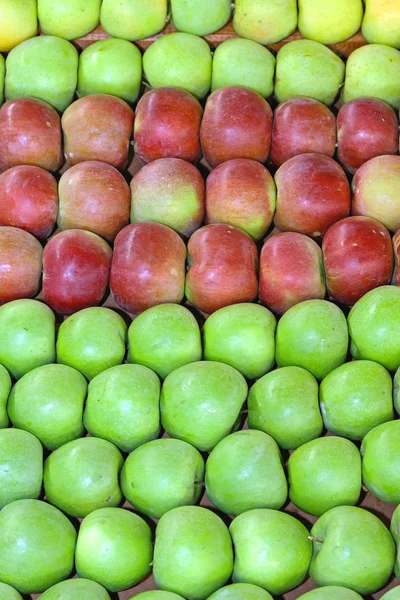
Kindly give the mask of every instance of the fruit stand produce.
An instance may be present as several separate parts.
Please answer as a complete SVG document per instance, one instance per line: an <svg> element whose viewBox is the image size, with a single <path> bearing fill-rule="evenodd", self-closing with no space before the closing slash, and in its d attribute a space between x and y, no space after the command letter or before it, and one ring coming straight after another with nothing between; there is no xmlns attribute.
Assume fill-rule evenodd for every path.
<svg viewBox="0 0 400 600"><path fill-rule="evenodd" d="M400 0L213 0L0 0L0 600L272 600L400 600L400 163L399 140L400 78Z"/></svg>

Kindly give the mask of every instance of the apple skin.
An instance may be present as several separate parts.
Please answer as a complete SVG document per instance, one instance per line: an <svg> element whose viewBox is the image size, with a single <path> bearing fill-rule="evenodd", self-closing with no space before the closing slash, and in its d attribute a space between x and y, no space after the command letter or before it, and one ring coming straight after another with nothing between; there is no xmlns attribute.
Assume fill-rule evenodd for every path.
<svg viewBox="0 0 400 600"><path fill-rule="evenodd" d="M140 600L184 600L182 596L171 592L167 592L162 590L149 590L151 591L142 592L129 599L133 600L133 598Z"/></svg>
<svg viewBox="0 0 400 600"><path fill-rule="evenodd" d="M143 3L142 0L120 0L117 12L115 9L115 4L114 0L103 0L101 10L100 17L101 23L105 31L112 37L133 40L146 38L154 35L161 31L165 26L167 16L168 0L155 0Z"/></svg>
<svg viewBox="0 0 400 600"><path fill-rule="evenodd" d="M76 600L77 596L86 600L110 600L110 597L106 590L99 584L97 582L81 578L74 578L59 583L46 590L40 597L44 600Z"/></svg>
<svg viewBox="0 0 400 600"><path fill-rule="evenodd" d="M251 302L256 298L258 283L257 277L258 255L256 246L249 236L239 229L230 225L220 224L212 224L201 228L194 233L189 240L187 249L188 253L189 267L186 277L185 292L187 298L191 304L201 311L211 313L225 306L236 303Z"/></svg>
<svg viewBox="0 0 400 600"><path fill-rule="evenodd" d="M87 0L83 3L79 0L65 0L61 3L55 3L50 0L38 0L38 18L40 25L41 32L47 35L52 35L71 40L82 37L86 35L96 28L99 23L101 0Z"/></svg>
<svg viewBox="0 0 400 600"><path fill-rule="evenodd" d="M32 499L22 499L9 504L0 511L0 532L2 540L2 551L0 557L0 578L2 582L13 586L22 594L28 594L42 592L51 586L68 577L73 568L75 547L77 534L73 525L57 508L43 501Z"/></svg>
<svg viewBox="0 0 400 600"><path fill-rule="evenodd" d="M322 103L312 98L302 97L295 97L281 103L274 112L270 158L273 163L278 167L291 158L300 154L313 153L319 153L333 158L336 146L336 118L330 109Z"/></svg>
<svg viewBox="0 0 400 600"><path fill-rule="evenodd" d="M363 5L362 0L334 0L328 3L320 3L320 0L299 0L299 21L298 25L301 35L306 38L325 44L334 44L345 40L352 36L360 29L363 16Z"/></svg>
<svg viewBox="0 0 400 600"><path fill-rule="evenodd" d="M276 190L274 180L266 168L256 161L244 158L239 158L226 161L211 171L206 180L206 223L224 223L235 226L241 229L255 240L261 239L266 233L273 219L276 203Z"/></svg>
<svg viewBox="0 0 400 600"><path fill-rule="evenodd" d="M322 238L329 227L337 221L348 216L350 212L350 187L344 171L333 159L321 154L311 153L293 157L283 164L275 174L275 181L277 188L277 204L274 222L277 228L284 231L296 231L317 239Z"/></svg>
<svg viewBox="0 0 400 600"><path fill-rule="evenodd" d="M0 21L1 25L0 32L0 52L7 52L25 40L37 34L37 0L27 0L23 3L17 3L13 0L8 0L2 2L0 12Z"/></svg>
<svg viewBox="0 0 400 600"><path fill-rule="evenodd" d="M184 90L170 87L164 87L151 90L144 94L137 104L134 131L135 152L143 162L148 162L162 158L179 158L195 163L201 156L200 139L200 125L203 113L202 106L190 93Z"/></svg>
<svg viewBox="0 0 400 600"><path fill-rule="evenodd" d="M4 170L21 165L33 165L51 171L56 171L61 165L63 158L62 154L60 117L54 108L46 102L35 98L24 97L10 100L3 105L0 110L0 126L1 134L0 157L0 170Z"/></svg>
<svg viewBox="0 0 400 600"><path fill-rule="evenodd" d="M200 137L203 154L209 165L213 168L226 161L237 158L248 158L264 163L268 157L270 147L273 115L268 102L257 93L249 89L238 86L231 86L218 89L208 97L205 108L200 130Z"/></svg>
<svg viewBox="0 0 400 600"><path fill-rule="evenodd" d="M85 161L90 161L94 160L108 163L119 169L124 169L128 160L128 151L134 123L134 112L124 100L107 94L93 94L79 99L72 103L62 115L61 123L64 136L64 151L67 161L72 165Z"/></svg>
<svg viewBox="0 0 400 600"><path fill-rule="evenodd" d="M399 485L400 477L399 461L400 447L399 443L400 421L396 420L381 424L371 429L363 439L360 451L363 459L362 464L362 469L363 483L372 494L378 499L388 503L398 505L400 501Z"/></svg>
<svg viewBox="0 0 400 600"><path fill-rule="evenodd" d="M231 538L224 522L213 512L205 508L194 506L186 506L172 509L160 518L157 526L154 553L153 575L158 588L181 594L188 600L202 600L225 584L231 575L233 566L233 555Z"/></svg>
<svg viewBox="0 0 400 600"><path fill-rule="evenodd" d="M264 589L252 584L242 583L236 583L221 588L209 596L208 600L272 600L272 596Z"/></svg>
<svg viewBox="0 0 400 600"><path fill-rule="evenodd" d="M365 39L370 43L379 43L400 48L400 13L398 4L396 0L366 0L365 5L365 12L362 27L362 33ZM387 596L389 600L389 593Z"/></svg>
<svg viewBox="0 0 400 600"><path fill-rule="evenodd" d="M321 250L317 243L305 235L289 231L276 234L267 239L262 248L260 256L259 287L259 294L260 302L276 313L281 314L300 302L311 299L324 299L326 292L323 259Z"/></svg>
<svg viewBox="0 0 400 600"><path fill-rule="evenodd" d="M351 589L346 588L339 586L325 586L323 587L314 589L299 596L298 600L362 600L362 597Z"/></svg>
<svg viewBox="0 0 400 600"><path fill-rule="evenodd" d="M94 233L79 229L71 229L59 233L52 237L46 245L43 254L43 299L56 312L63 314L70 314L100 303L104 295L108 283L112 254L111 248L104 240Z"/></svg>
<svg viewBox="0 0 400 600"><path fill-rule="evenodd" d="M234 29L239 36L253 40L262 44L268 44L277 42L289 36L296 29L297 23L297 0L273 0L266 3L264 0L237 0L234 13L233 24Z"/></svg>
<svg viewBox="0 0 400 600"><path fill-rule="evenodd" d="M107 163L96 161L85 161L70 168L63 174L59 182L59 210L57 220L58 227L63 230L68 229L85 229L105 238L109 242L113 241L119 231L129 223L130 199L129 186L119 171Z"/></svg>
<svg viewBox="0 0 400 600"><path fill-rule="evenodd" d="M396 556L394 568L394 572L398 578L400 571L400 555L399 551L400 539L400 519L399 521L400 513L400 509L397 507L393 513L390 527L390 531L395 541L396 545Z"/></svg>
<svg viewBox="0 0 400 600"><path fill-rule="evenodd" d="M6 410L6 406L9 394L11 390L11 378L6 368L0 364L0 430L8 427L9 421L8 415ZM1 437L1 431L0 434Z"/></svg>
<svg viewBox="0 0 400 600"><path fill-rule="evenodd" d="M384 594L381 598L381 600L399 600L400 596L400 586L396 586Z"/></svg>
<svg viewBox="0 0 400 600"><path fill-rule="evenodd" d="M3 583L0 583L0 590L1 598L4 600L23 600L22 596L15 589L8 585Z"/></svg>
<svg viewBox="0 0 400 600"><path fill-rule="evenodd" d="M172 21L175 28L180 31L200 36L204 36L215 32L222 28L229 20L231 13L231 4L230 0L210 0L200 3L196 0L171 0Z"/></svg>
<svg viewBox="0 0 400 600"><path fill-rule="evenodd" d="M398 369L397 369L393 379L393 398L394 406L396 410L397 413L400 414L400 368Z"/></svg>
<svg viewBox="0 0 400 600"><path fill-rule="evenodd" d="M0 54L0 106L3 104L4 100L4 94L5 74L5 61L4 57Z"/></svg>

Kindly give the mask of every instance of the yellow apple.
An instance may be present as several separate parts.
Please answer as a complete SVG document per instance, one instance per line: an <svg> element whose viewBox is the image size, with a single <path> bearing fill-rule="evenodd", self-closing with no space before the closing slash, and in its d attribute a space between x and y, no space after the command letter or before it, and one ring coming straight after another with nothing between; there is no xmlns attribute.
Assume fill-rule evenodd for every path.
<svg viewBox="0 0 400 600"><path fill-rule="evenodd" d="M36 35L37 31L37 5L36 0L1 0L0 5L0 52L7 52L20 43L25 40Z"/></svg>
<svg viewBox="0 0 400 600"><path fill-rule="evenodd" d="M279 41L287 37L296 29L297 23L297 0L236 0L235 11L233 21L233 26L236 32L242 37L247 38L265 45Z"/></svg>
<svg viewBox="0 0 400 600"><path fill-rule="evenodd" d="M360 28L363 15L363 11L362 0L329 0L329 2L318 0L299 0L299 20L298 24L300 32L306 38L325 44L331 44L343 41L357 32Z"/></svg>
<svg viewBox="0 0 400 600"><path fill-rule="evenodd" d="M362 32L366 40L370 43L374 43L383 44L400 48L400 5L399 0L365 0L365 14L362 26Z"/></svg>

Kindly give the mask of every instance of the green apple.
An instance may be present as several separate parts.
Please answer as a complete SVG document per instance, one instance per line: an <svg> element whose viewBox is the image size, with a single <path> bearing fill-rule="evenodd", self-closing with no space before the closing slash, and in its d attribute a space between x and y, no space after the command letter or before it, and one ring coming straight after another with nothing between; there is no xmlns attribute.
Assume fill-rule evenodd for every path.
<svg viewBox="0 0 400 600"><path fill-rule="evenodd" d="M246 399L248 388L245 380L239 372L230 366L222 363L211 361L199 361L184 366L172 372L165 380L162 388L160 405L161 411L161 421L164 428L171 437L182 439L191 444L201 451L211 451L218 442L231 432L239 418L240 411Z"/></svg>
<svg viewBox="0 0 400 600"><path fill-rule="evenodd" d="M171 509L180 506L196 504L201 494L204 477L204 461L200 453L192 446L184 441L171 438L162 438L144 444L131 453L126 460L121 473L121 489L125 497L135 509L148 516L158 518Z"/></svg>
<svg viewBox="0 0 400 600"><path fill-rule="evenodd" d="M59 328L56 347L57 353L57 362L70 366L78 370L90 380L103 371L111 367L122 363L125 355L125 344L127 329L126 323L118 313L110 309L102 307L90 307L77 312L66 319Z"/></svg>
<svg viewBox="0 0 400 600"><path fill-rule="evenodd" d="M179 595L174 593L161 590L152 590L150 591L142 592L129 599L131 600L135 599L136 600L185 600Z"/></svg>
<svg viewBox="0 0 400 600"><path fill-rule="evenodd" d="M290 499L300 509L310 514L319 516L328 510L336 506L357 504L361 490L361 458L357 447L350 441L340 437L328 436L312 440L296 449L288 459L289 491Z"/></svg>
<svg viewBox="0 0 400 600"><path fill-rule="evenodd" d="M289 36L296 29L297 23L297 0L262 0L236 0L235 5L235 11L233 21L234 30L242 37L251 39L264 45L277 42Z"/></svg>
<svg viewBox="0 0 400 600"><path fill-rule="evenodd" d="M390 528L391 533L395 541L396 545L396 557L395 561L394 572L398 578L400 575L400 510L399 505L395 510L392 516Z"/></svg>
<svg viewBox="0 0 400 600"><path fill-rule="evenodd" d="M171 7L173 24L176 29L183 32L194 34L200 36L204 36L215 32L222 28L230 19L231 11L231 0L171 0Z"/></svg>
<svg viewBox="0 0 400 600"><path fill-rule="evenodd" d="M346 361L348 346L348 332L345 315L335 304L324 300L315 299L304 301L290 308L281 318L277 326L276 341L276 361L279 367L290 366L298 366L307 370L319 380L323 379L327 374Z"/></svg>
<svg viewBox="0 0 400 600"><path fill-rule="evenodd" d="M3 583L0 583L0 598L3 600L23 600L22 596L15 589L8 585Z"/></svg>
<svg viewBox="0 0 400 600"><path fill-rule="evenodd" d="M94 43L84 49L79 58L78 83L77 93L80 97L92 94L109 94L121 98L130 103L136 102L141 87L142 73L142 58L139 49L129 41L121 39L109 38Z"/></svg>
<svg viewBox="0 0 400 600"><path fill-rule="evenodd" d="M73 525L57 508L45 502L31 499L22 499L9 504L0 511L0 538L2 542L0 557L0 580L12 586L23 594L29 594L42 592L51 586L68 577L73 568L75 547L77 534Z"/></svg>
<svg viewBox="0 0 400 600"><path fill-rule="evenodd" d="M4 57L0 54L0 105L3 103L4 99L4 92L5 72L5 61Z"/></svg>
<svg viewBox="0 0 400 600"><path fill-rule="evenodd" d="M372 361L360 360L347 363L332 371L322 382L320 388L320 405L325 427L334 434L357 440L360 440L375 426L393 419L392 382L390 375L384 367Z"/></svg>
<svg viewBox="0 0 400 600"><path fill-rule="evenodd" d="M16 380L31 370L39 366L50 363L55 362L55 317L51 309L39 301L28 299L19 299L0 306L0 362L11 374Z"/></svg>
<svg viewBox="0 0 400 600"><path fill-rule="evenodd" d="M209 596L208 600L272 600L272 596L264 589L252 584L242 583L236 583L224 587Z"/></svg>
<svg viewBox="0 0 400 600"><path fill-rule="evenodd" d="M308 538L309 533L302 523L290 515L276 510L268 509L255 509L244 513L235 518L230 525L230 531L234 546L235 558L233 574L233 581L256 584L274 595L279 595L299 585L305 577L311 560L312 546Z"/></svg>
<svg viewBox="0 0 400 600"><path fill-rule="evenodd" d="M101 0L63 0L59 2L55 2L52 0L38 0L38 18L42 33L72 40L84 36L93 30L99 24Z"/></svg>
<svg viewBox="0 0 400 600"><path fill-rule="evenodd" d="M346 66L346 76L343 91L343 101L347 102L355 98L364 97L374 97L382 100L389 104L396 109L400 109L400 51L394 48L381 44L369 44L355 50L348 58Z"/></svg>
<svg viewBox="0 0 400 600"><path fill-rule="evenodd" d="M216 508L230 515L236 516L246 511L256 508L281 508L286 501L288 489L279 449L272 437L262 431L250 430L242 430L229 435L218 443L209 455L206 465L206 475L205 480L207 495Z"/></svg>
<svg viewBox="0 0 400 600"><path fill-rule="evenodd" d="M46 459L44 467L44 487L47 500L71 516L78 517L84 517L98 508L118 506L121 501L122 496L118 481L123 462L122 456L118 449L108 441L92 437L87 437L69 442L56 450Z"/></svg>
<svg viewBox="0 0 400 600"><path fill-rule="evenodd" d="M316 522L311 531L313 539L313 556L310 568L310 575L318 586L337 585L350 588L359 593L365 595L370 594L379 589L387 582L393 570L395 555L395 548L393 539L385 525L373 514L364 509L352 506L340 506L331 509L322 515Z"/></svg>
<svg viewBox="0 0 400 600"><path fill-rule="evenodd" d="M400 600L400 586L396 586L387 592L382 596L381 595L381 600Z"/></svg>
<svg viewBox="0 0 400 600"><path fill-rule="evenodd" d="M394 406L396 410L397 413L400 414L400 366L396 371L393 381L393 394Z"/></svg>
<svg viewBox="0 0 400 600"><path fill-rule="evenodd" d="M325 44L334 44L345 40L353 35L360 29L363 16L363 9L362 0L331 0L328 2L321 2L321 0L299 0L299 16L298 27L303 37Z"/></svg>
<svg viewBox="0 0 400 600"><path fill-rule="evenodd" d="M397 0L369 0L365 0L365 12L362 24L362 34L368 43L374 43L383 44L400 48L400 16L399 5Z"/></svg>
<svg viewBox="0 0 400 600"><path fill-rule="evenodd" d="M318 42L307 40L297 40L288 43L281 48L277 55L275 86L275 95L279 103L295 97L300 96L307 96L315 99L329 106L333 104L337 96L345 75L345 66L342 60L329 48Z"/></svg>
<svg viewBox="0 0 400 600"><path fill-rule="evenodd" d="M314 589L299 596L298 600L362 600L362 597L357 593L350 589L339 586L325 586L325 587Z"/></svg>
<svg viewBox="0 0 400 600"><path fill-rule="evenodd" d="M7 402L11 388L11 380L10 376L5 368L0 363L0 429L8 427L9 420L6 408Z"/></svg>
<svg viewBox="0 0 400 600"><path fill-rule="evenodd" d="M148 47L143 56L143 69L148 82L152 88L165 87L176 87L184 89L198 98L202 98L209 92L211 85L212 58L210 48L205 40L192 34L178 32L166 35L158 39Z"/></svg>
<svg viewBox="0 0 400 600"><path fill-rule="evenodd" d="M156 374L146 367L139 365L123 365L112 367L96 376L89 384L87 400L84 415L84 426L94 436L108 440L114 444L123 451L130 452L145 442L155 439L158 435L160 430L160 412L159 408L160 388L160 383Z"/></svg>
<svg viewBox="0 0 400 600"><path fill-rule="evenodd" d="M16 47L8 54L6 64L5 93L7 100L21 96L31 96L46 101L59 111L64 111L73 99L77 85L78 53L74 46L66 40L55 36L38 36L25 41Z"/></svg>
<svg viewBox="0 0 400 600"><path fill-rule="evenodd" d="M388 285L376 288L367 293L355 303L348 316L348 323L351 342L350 350L355 359L366 359L378 362L389 370L396 371L400 366L400 345L398 341L400 337L400 287Z"/></svg>
<svg viewBox="0 0 400 600"><path fill-rule="evenodd" d="M276 318L268 309L258 304L241 303L224 307L213 313L205 322L203 331L204 347L204 359L209 360L223 362L235 368L245 376L250 379L258 378L270 371L274 364L275 356L275 340Z"/></svg>
<svg viewBox="0 0 400 600"><path fill-rule="evenodd" d="M37 34L37 0L24 0L24 2L13 0L2 0L0 4L0 52L7 52L25 40Z"/></svg>
<svg viewBox="0 0 400 600"><path fill-rule="evenodd" d="M188 600L199 600L204 599L225 584L231 575L233 566L233 557L232 544L228 529L224 523L216 514L205 508L194 506L186 506L172 509L160 518L157 526L154 551L153 576L158 588L179 594Z"/></svg>
<svg viewBox="0 0 400 600"><path fill-rule="evenodd" d="M318 384L314 377L307 371L299 367L289 366L272 371L257 381L250 389L248 400L248 423L250 428L260 430L272 436L281 448L288 449L294 449L311 440L320 436L323 428L323 423L318 404Z"/></svg>
<svg viewBox="0 0 400 600"><path fill-rule="evenodd" d="M134 319L129 328L128 333L129 348L128 355L128 361L146 366L150 368L163 378L176 369L189 363L201 360L202 356L202 348L200 330L196 319L188 309L178 304L160 304L146 310Z"/></svg>
<svg viewBox="0 0 400 600"><path fill-rule="evenodd" d="M94 511L84 518L81 524L77 541L75 560L78 576L96 581L112 592L120 591L133 586L143 579L150 571L153 551L150 526L140 517L127 510L120 508L103 508Z"/></svg>
<svg viewBox="0 0 400 600"><path fill-rule="evenodd" d="M390 421L377 426L370 430L364 438L361 446L363 483L375 497L386 502L399 505L400 500L400 420Z"/></svg>
<svg viewBox="0 0 400 600"><path fill-rule="evenodd" d="M97 582L86 579L74 578L59 583L46 590L46 592L39 597L43 600L75 600L79 599L86 600L110 600L110 597L106 590L99 584Z"/></svg>
<svg viewBox="0 0 400 600"><path fill-rule="evenodd" d="M101 24L105 31L111 36L115 38L121 38L133 41L153 36L162 30L166 24L168 0L145 0L119 0L117 10L116 9L115 0L103 0L101 8L100 19Z"/></svg>

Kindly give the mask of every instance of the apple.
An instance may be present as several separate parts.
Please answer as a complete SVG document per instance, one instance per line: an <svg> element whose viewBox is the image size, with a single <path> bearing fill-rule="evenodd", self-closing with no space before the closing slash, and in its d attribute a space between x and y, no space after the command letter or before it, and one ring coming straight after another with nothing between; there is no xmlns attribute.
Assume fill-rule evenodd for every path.
<svg viewBox="0 0 400 600"><path fill-rule="evenodd" d="M35 368L55 361L55 316L51 309L39 301L27 299L23 299L10 302L0 307L0 362L16 380L31 370Z"/></svg>
<svg viewBox="0 0 400 600"><path fill-rule="evenodd" d="M0 128L1 134L0 157L0 170L4 170L20 165L34 165L50 171L56 171L61 166L62 160L61 135L60 118L54 108L45 102L35 98L23 97L8 101L0 108Z"/></svg>
<svg viewBox="0 0 400 600"><path fill-rule="evenodd" d="M318 404L318 385L314 377L307 370L293 366L289 366L274 370L261 378L251 387L248 397L248 424L250 428L260 430L271 435L282 449L294 449L320 436L323 428L323 423Z"/></svg>
<svg viewBox="0 0 400 600"><path fill-rule="evenodd" d="M211 85L212 59L210 47L204 39L192 34L178 32L161 36L147 48L143 56L143 71L151 88L158 88L167 86L181 88L192 94L197 98L203 98L209 92Z"/></svg>
<svg viewBox="0 0 400 600"><path fill-rule="evenodd" d="M328 301L317 299L300 302L291 308L283 315L278 323L276 338L276 361L279 367L290 366L298 366L304 368L320 380L346 360L348 347L348 330L345 316L338 306Z"/></svg>
<svg viewBox="0 0 400 600"><path fill-rule="evenodd" d="M337 118L338 146L338 161L352 174L367 161L377 156L398 153L399 147L398 131L399 127L397 116L392 108L381 100L374 98L356 98L343 105L339 111Z"/></svg>
<svg viewBox="0 0 400 600"><path fill-rule="evenodd" d="M145 592L141 592L130 599L131 600L135 599L136 600L184 600L181 596L174 593L161 590L150 590Z"/></svg>
<svg viewBox="0 0 400 600"><path fill-rule="evenodd" d="M378 499L389 503L398 505L400 502L399 483L400 479L399 460L400 451L399 436L400 421L392 421L378 425L370 430L363 439L360 451L362 456L362 471L363 483L372 494Z"/></svg>
<svg viewBox="0 0 400 600"><path fill-rule="evenodd" d="M22 596L15 589L8 585L3 583L0 583L0 590L1 598L4 600L23 600Z"/></svg>
<svg viewBox="0 0 400 600"><path fill-rule="evenodd" d="M170 437L181 439L195 446L198 450L206 452L212 450L218 442L228 435L237 424L242 407L246 399L248 388L244 377L236 370L230 366L222 363L211 361L199 361L180 367L168 375L162 387L160 404L162 425Z"/></svg>
<svg viewBox="0 0 400 600"><path fill-rule="evenodd" d="M131 195L131 202L130 219L132 223L149 221L161 223L170 227L183 236L188 237L201 226L204 218L204 200L205 194L203 178L199 170L191 163L178 158L161 158L146 165L136 173L130 183Z"/></svg>
<svg viewBox="0 0 400 600"><path fill-rule="evenodd" d="M115 300L120 307L129 312L137 314L155 305L165 303L179 303L183 300L184 290L186 250L185 244L177 233L168 227L158 223L143 222L129 225L119 232L115 241L110 278L110 287Z"/></svg>
<svg viewBox="0 0 400 600"><path fill-rule="evenodd" d="M7 408L10 419L14 426L34 434L47 449L53 450L72 440L82 436L84 432L83 423L83 409L87 391L87 384L83 375L74 369L65 365L49 364L37 368L24 375L13 387L8 400Z"/></svg>
<svg viewBox="0 0 400 600"><path fill-rule="evenodd" d="M289 36L296 29L297 23L297 4L296 0L270 0L266 3L265 0L236 0L233 22L233 26L236 33L242 37L251 39L264 45L277 42Z"/></svg>
<svg viewBox="0 0 400 600"><path fill-rule="evenodd" d="M400 248L400 234L398 230L394 235L392 239L394 255L394 269L391 283L396 286L400 286L400 274L399 270Z"/></svg>
<svg viewBox="0 0 400 600"><path fill-rule="evenodd" d="M171 0L171 8L173 25L179 31L194 34L200 36L204 36L215 32L222 28L230 19L231 11L231 0L204 0L199 3L198 0Z"/></svg>
<svg viewBox="0 0 400 600"><path fill-rule="evenodd" d="M270 160L278 167L291 158L300 154L312 153L314 152L333 157L336 147L336 118L329 108L322 103L312 98L302 97L295 97L280 103L274 112L274 118L272 132Z"/></svg>
<svg viewBox="0 0 400 600"><path fill-rule="evenodd" d="M326 586L314 589L299 596L298 600L362 600L362 597L351 589L340 586Z"/></svg>
<svg viewBox="0 0 400 600"><path fill-rule="evenodd" d="M141 39L153 36L159 32L164 28L167 17L168 0L148 0L144 3L140 0L120 0L118 6L118 10L115 10L115 0L103 0L101 8L100 17L101 24L105 31L111 36L115 38L121 38L131 40Z"/></svg>
<svg viewBox="0 0 400 600"><path fill-rule="evenodd" d="M137 104L134 128L134 142L136 155L144 162L148 162L162 158L180 158L194 163L201 157L200 138L200 124L203 114L203 110L199 102L188 92L182 89L165 87L151 90L143 95Z"/></svg>
<svg viewBox="0 0 400 600"><path fill-rule="evenodd" d="M86 516L80 526L77 542L75 559L78 576L96 581L109 590L114 592L123 590L133 586L143 579L150 571L153 551L150 527L141 517L127 510L120 508L101 508Z"/></svg>
<svg viewBox="0 0 400 600"><path fill-rule="evenodd" d="M400 509L397 507L394 512L391 520L390 531L394 539L396 546L396 555L394 569L395 575L398 576L400 572L400 555L399 551L400 541L400 524L399 520L400 514Z"/></svg>
<svg viewBox="0 0 400 600"><path fill-rule="evenodd" d="M238 227L255 240L261 239L266 233L273 219L276 203L276 190L274 180L266 168L256 161L244 158L238 158L226 161L211 171L206 180L206 217L207 223L224 223Z"/></svg>
<svg viewBox="0 0 400 600"><path fill-rule="evenodd" d="M400 586L396 586L384 594L381 598L381 600L399 600L400 596Z"/></svg>
<svg viewBox="0 0 400 600"><path fill-rule="evenodd" d="M76 600L77 597L85 598L85 600L110 600L110 597L106 590L99 584L97 582L86 579L74 578L59 583L46 590L41 596L42 600Z"/></svg>
<svg viewBox="0 0 400 600"><path fill-rule="evenodd" d="M0 52L7 52L25 40L34 36L37 34L37 4L36 0L27 0L23 3L16 2L13 0L6 0L1 3L0 14Z"/></svg>
<svg viewBox="0 0 400 600"><path fill-rule="evenodd" d="M28 298L35 296L39 290L40 281L42 269L42 256L43 250L41 245L35 237L26 231L15 227L10 227L4 226L0 228L0 305L17 299Z"/></svg>
<svg viewBox="0 0 400 600"><path fill-rule="evenodd" d="M299 585L305 577L311 560L312 548L306 527L298 520L286 513L270 509L254 509L241 514L233 520L230 526L230 531L234 546L235 557L233 575L233 582L251 583L261 587L274 595L283 593Z"/></svg>
<svg viewBox="0 0 400 600"><path fill-rule="evenodd" d="M398 369L397 369L393 379L393 396L394 406L396 410L397 413L400 414L400 368Z"/></svg>
<svg viewBox="0 0 400 600"><path fill-rule="evenodd" d="M11 390L11 379L7 369L0 364L0 430L8 427L9 422L8 415L6 410L6 406L9 394ZM1 430L0 435L1 437Z"/></svg>
<svg viewBox="0 0 400 600"><path fill-rule="evenodd" d="M122 169L126 166L128 159L129 144L134 122L134 112L126 102L119 98L105 94L93 94L76 100L63 114L61 122L64 135L64 150L66 158L71 165L90 160L106 162L117 168Z"/></svg>
<svg viewBox="0 0 400 600"><path fill-rule="evenodd" d="M213 168L226 161L237 158L246 158L256 160L262 163L266 161L268 157L270 146L273 114L271 108L267 101L254 91L240 86L232 86L218 89L208 97L205 108L200 130L200 139L204 157L208 163Z"/></svg>
<svg viewBox="0 0 400 600"><path fill-rule="evenodd" d="M84 423L86 430L94 436L108 440L125 452L130 452L142 444L157 437L160 430L160 414L159 407L160 385L158 377L149 368L139 365L117 365L100 373L90 382L84 415Z"/></svg>
<svg viewBox="0 0 400 600"><path fill-rule="evenodd" d="M65 0L56 3L51 0L38 0L38 17L41 30L44 34L56 36L70 40L82 37L91 32L99 24L101 0L86 0L83 4L81 0Z"/></svg>
<svg viewBox="0 0 400 600"><path fill-rule="evenodd" d="M5 73L5 61L4 57L0 54L0 107L4 100L4 93Z"/></svg>
<svg viewBox="0 0 400 600"><path fill-rule="evenodd" d="M209 596L208 600L272 600L272 596L264 589L254 585L245 583L235 583L221 588Z"/></svg>
<svg viewBox="0 0 400 600"><path fill-rule="evenodd" d="M149 308L134 319L128 329L128 339L129 343L128 356L128 362L143 365L151 369L164 379L174 370L186 364L202 360L202 345L199 325L195 317L186 307L176 304L167 303Z"/></svg>
<svg viewBox="0 0 400 600"><path fill-rule="evenodd" d="M185 506L172 509L161 517L157 525L154 552L153 575L158 588L184 595L187 600L194 600L205 598L225 584L231 575L233 566L233 557L232 544L226 524L215 514L206 508L194 506Z"/></svg>
<svg viewBox="0 0 400 600"><path fill-rule="evenodd" d="M269 310L257 304L243 303L224 307L213 313L205 322L203 332L204 359L225 363L235 368L243 375L249 379L256 379L270 371L274 364L276 319Z"/></svg>
<svg viewBox="0 0 400 600"><path fill-rule="evenodd" d="M125 355L125 344L127 329L125 321L116 311L103 307L91 307L82 310L67 318L61 325L58 331L56 350L58 363L67 365L77 369L89 380L108 368L122 363Z"/></svg>
<svg viewBox="0 0 400 600"><path fill-rule="evenodd" d="M57 508L45 502L33 499L23 499L12 502L2 509L0 513L0 534L2 541L2 551L0 555L0 580L14 587L22 594L28 594L42 592L51 586L68 577L73 568L75 547L77 534L73 525Z"/></svg>
<svg viewBox="0 0 400 600"><path fill-rule="evenodd" d="M32 96L47 102L60 112L64 111L73 99L77 84L78 56L77 50L71 43L64 39L50 35L34 37L23 42L11 50L6 59L5 93L7 100L22 96Z"/></svg>
<svg viewBox="0 0 400 600"><path fill-rule="evenodd" d="M84 49L79 58L78 83L77 92L79 96L85 96L91 94L108 94L116 96L130 103L135 102L139 96L142 80L142 59L140 51L135 45L124 39L109 38L97 41Z"/></svg>
<svg viewBox="0 0 400 600"><path fill-rule="evenodd" d="M322 238L329 227L335 222L348 216L350 212L350 187L344 171L333 159L321 154L309 153L292 157L282 165L275 174L275 181L277 188L277 203L274 223L277 228L284 231L296 231L317 239Z"/></svg>
<svg viewBox="0 0 400 600"><path fill-rule="evenodd" d="M84 517L93 511L99 508L119 506L122 496L118 480L123 461L120 451L111 443L105 440L93 437L86 437L68 442L49 455L44 464L44 487L47 500L52 504L67 514L74 517Z"/></svg>
<svg viewBox="0 0 400 600"><path fill-rule="evenodd" d="M362 34L368 43L374 43L383 44L400 48L400 13L398 4L396 0L369 0L365 0L365 12L362 24Z"/></svg>
<svg viewBox="0 0 400 600"><path fill-rule="evenodd" d="M350 588L362 595L369 594L381 588L387 582L393 571L395 555L395 547L392 537L383 522L373 514L361 508L352 506L340 506L331 509L322 515L310 531L313 538L313 556L310 567L310 575L318 586L337 585Z"/></svg>
<svg viewBox="0 0 400 600"><path fill-rule="evenodd" d="M345 40L353 35L360 29L363 16L363 7L362 0L332 0L328 3L321 3L320 0L299 0L299 13L298 24L299 30L303 37L325 44L334 44Z"/></svg>
<svg viewBox="0 0 400 600"><path fill-rule="evenodd" d="M341 220L333 224L325 234L322 244L326 279L329 296L335 301L343 304L352 305L367 292L377 287L390 283L393 269L393 252L391 239L388 230L378 221L369 217L353 216Z"/></svg>
<svg viewBox="0 0 400 600"><path fill-rule="evenodd" d="M259 289L260 302L278 314L282 314L299 302L311 299L324 299L326 291L322 253L318 244L307 236L299 233L289 231L275 234L266 240L262 248L260 256Z"/></svg>
<svg viewBox="0 0 400 600"><path fill-rule="evenodd" d="M159 518L168 511L179 506L191 505L196 504L201 494L204 475L204 461L200 453L191 445L181 440L170 438L162 438L145 443L132 452L126 460L121 473L121 489L128 502L137 510L150 517Z"/></svg>

